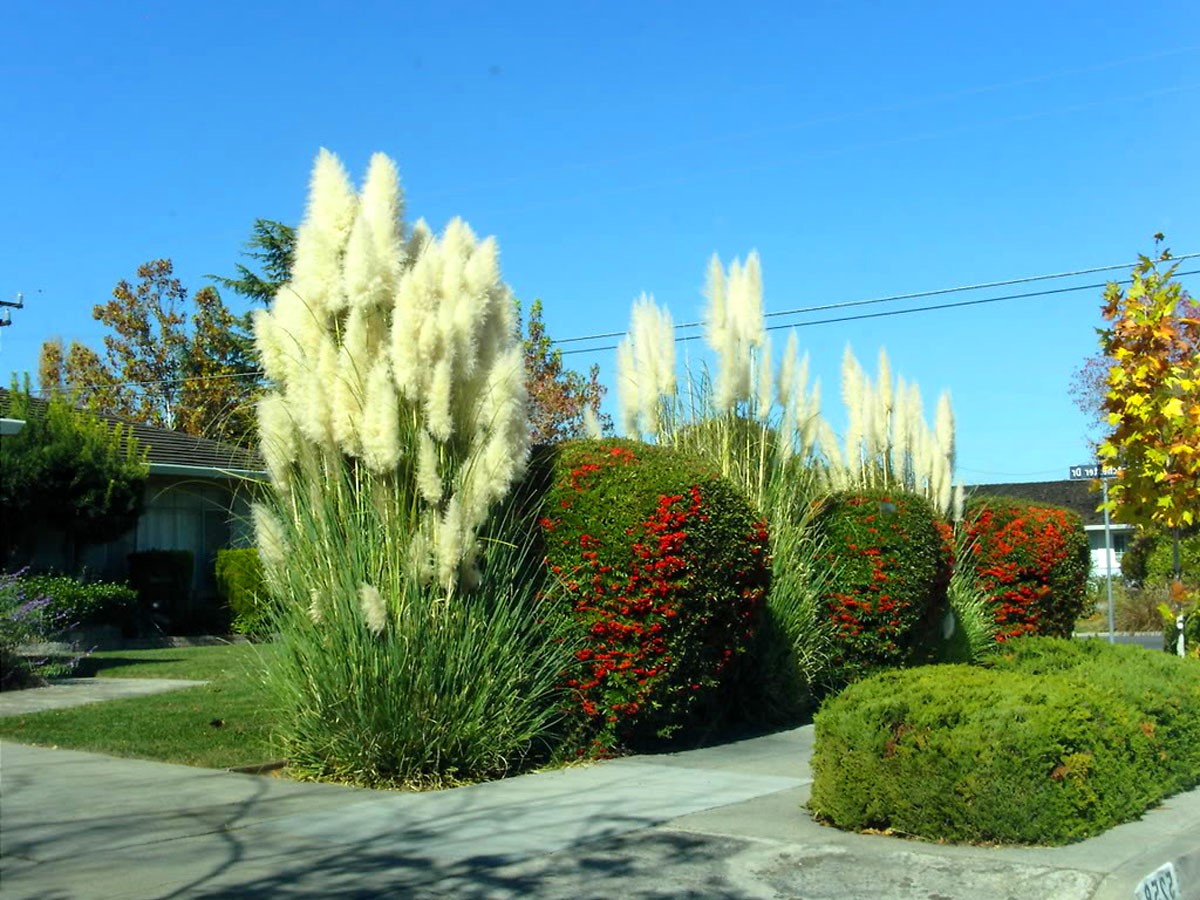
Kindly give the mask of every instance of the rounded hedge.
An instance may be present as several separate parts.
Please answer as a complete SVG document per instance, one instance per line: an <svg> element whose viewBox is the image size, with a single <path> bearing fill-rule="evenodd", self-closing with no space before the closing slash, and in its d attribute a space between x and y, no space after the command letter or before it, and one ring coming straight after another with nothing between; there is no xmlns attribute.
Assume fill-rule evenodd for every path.
<svg viewBox="0 0 1200 900"><path fill-rule="evenodd" d="M1130 647L1113 647L1099 641L1081 648L1059 640L1026 647L1017 640L996 667L934 666L881 673L854 685L825 704L816 717L811 812L818 818L847 829L881 829L932 840L1058 844L1095 835L1116 824L1130 820L1167 795L1200 783L1200 664Z"/></svg>
<svg viewBox="0 0 1200 900"><path fill-rule="evenodd" d="M834 680L847 681L878 668L905 665L923 659L935 646L937 630L947 610L947 591L953 564L951 532L924 498L901 491L841 492L828 497L817 514L816 527L832 570L823 601L836 630L838 651L834 663Z"/></svg>
<svg viewBox="0 0 1200 900"><path fill-rule="evenodd" d="M268 604L262 565L257 548L230 548L217 551L215 566L215 577L218 593L232 614L232 626L235 632L251 635L263 635L268 629Z"/></svg>
<svg viewBox="0 0 1200 900"><path fill-rule="evenodd" d="M562 609L587 637L574 670L565 674L579 754L604 755L622 749L641 749L699 725L713 709L738 657L743 654L759 623L769 580L767 531L748 503L728 482L699 462L669 449L620 440L567 442L549 450L552 477L540 521L548 569L561 587Z"/></svg>
<svg viewBox="0 0 1200 900"><path fill-rule="evenodd" d="M1070 636L1087 603L1087 583L1090 566L1090 551L1081 518L1070 510L1001 497L976 497L967 505L965 521L978 588L989 598L997 626L997 639L1002 642L1021 635Z"/></svg>

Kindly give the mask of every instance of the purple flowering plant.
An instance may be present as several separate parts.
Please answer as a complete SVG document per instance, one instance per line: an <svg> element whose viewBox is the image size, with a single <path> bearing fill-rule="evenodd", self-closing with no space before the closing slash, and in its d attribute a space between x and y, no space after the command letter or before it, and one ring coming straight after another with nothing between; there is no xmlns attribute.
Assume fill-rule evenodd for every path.
<svg viewBox="0 0 1200 900"><path fill-rule="evenodd" d="M0 573L0 689L5 690L40 685L48 678L68 675L85 655L73 648L65 655L29 651L54 640L57 635L73 626L68 614L55 608L51 598L43 595L27 596L22 580L23 570L13 573Z"/></svg>

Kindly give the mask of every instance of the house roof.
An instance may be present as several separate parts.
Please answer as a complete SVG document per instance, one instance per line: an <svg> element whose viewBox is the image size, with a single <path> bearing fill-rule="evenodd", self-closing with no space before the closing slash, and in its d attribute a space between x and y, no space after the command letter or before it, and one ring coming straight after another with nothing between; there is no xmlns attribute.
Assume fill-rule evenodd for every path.
<svg viewBox="0 0 1200 900"><path fill-rule="evenodd" d="M1086 527L1103 525L1104 516L1095 509L1101 502L1100 489L1092 490L1093 482L1088 480L1062 480L1043 482L984 484L967 487L967 495L988 495L1001 496L1064 507L1080 515Z"/></svg>
<svg viewBox="0 0 1200 900"><path fill-rule="evenodd" d="M235 475L262 474L265 469L264 462L257 452L235 445L141 423L98 412L99 419L112 424L119 424L126 428L146 451L152 474L206 474L211 477L227 474ZM0 409L9 409L9 391L0 387ZM34 404L42 404L44 400L33 398Z"/></svg>

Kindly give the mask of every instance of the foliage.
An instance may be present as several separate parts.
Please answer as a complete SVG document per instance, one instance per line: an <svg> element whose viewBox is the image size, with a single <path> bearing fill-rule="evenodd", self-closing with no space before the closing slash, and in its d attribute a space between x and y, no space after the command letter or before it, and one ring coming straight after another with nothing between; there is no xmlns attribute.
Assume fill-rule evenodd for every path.
<svg viewBox="0 0 1200 900"><path fill-rule="evenodd" d="M968 503L964 525L971 544L973 566L979 588L988 595L997 628L996 639L1002 642L1017 636L1035 634L1069 638L1086 604L1090 553L1080 517L1069 510L1000 497L975 497Z"/></svg>
<svg viewBox="0 0 1200 900"><path fill-rule="evenodd" d="M939 519L930 503L918 495L886 491L834 493L824 501L816 522L833 575L824 594L825 609L837 631L835 671L838 680L850 680L876 668L910 664L928 655L935 645L936 634L947 608L947 591L952 571L952 535L949 527Z"/></svg>
<svg viewBox="0 0 1200 900"><path fill-rule="evenodd" d="M137 600L137 592L126 584L86 580L63 575L22 575L18 581L20 589L28 596L44 597L48 599L47 609L59 619L79 625L118 623Z"/></svg>
<svg viewBox="0 0 1200 900"><path fill-rule="evenodd" d="M40 523L67 535L77 556L83 545L115 540L134 526L143 509L145 480L148 472L144 452L122 425L110 425L92 414L76 409L59 393L42 402L14 384L6 399L6 415L26 421L21 431L0 441L0 520L0 555L7 558Z"/></svg>
<svg viewBox="0 0 1200 900"><path fill-rule="evenodd" d="M1146 567L1150 553L1158 542L1158 536L1154 531L1139 530L1127 547L1120 560L1120 566L1122 575L1128 584L1139 585L1144 583L1147 574Z"/></svg>
<svg viewBox="0 0 1200 900"><path fill-rule="evenodd" d="M218 549L215 566L215 578L219 595L223 601L228 606L233 617L232 627L236 633L260 636L266 633L268 614L267 606L268 600L261 561L257 548Z"/></svg>
<svg viewBox="0 0 1200 900"><path fill-rule="evenodd" d="M1145 580L1150 583L1164 583L1174 577L1174 542L1172 536L1162 535L1152 543L1145 561ZM1179 538L1180 565L1182 580L1186 583L1200 588L1200 531Z"/></svg>
<svg viewBox="0 0 1200 900"><path fill-rule="evenodd" d="M947 601L953 618L952 629L939 648L939 661L946 662L974 663L982 661L997 648L997 626L989 596L981 587L975 573L974 552L966 527L960 523L954 529L953 568L947 592Z"/></svg>
<svg viewBox="0 0 1200 900"><path fill-rule="evenodd" d="M1166 604L1160 605L1159 611L1164 627L1164 651L1172 653L1177 652L1179 634L1178 617L1181 613L1184 617L1183 635L1184 639L1184 652L1187 656L1200 659L1200 602L1194 601L1187 605L1175 604L1178 610Z"/></svg>
<svg viewBox="0 0 1200 900"><path fill-rule="evenodd" d="M30 646L53 640L59 633L72 625L72 621L62 610L56 609L51 599L32 590L19 573L12 574L0 573L0 689L7 690L39 685L47 678L68 674L82 657L77 651L65 656L32 656L22 651Z"/></svg>
<svg viewBox="0 0 1200 900"><path fill-rule="evenodd" d="M174 273L170 259L156 259L139 266L135 285L123 280L115 286L111 300L93 307L93 317L107 327L104 356L74 341L65 354L58 339L43 345L39 365L42 391L63 390L91 410L194 435L243 444L251 440L253 429L253 404L259 389L256 371L250 359L245 320L232 314L213 287L204 287L192 296L190 317L187 291Z"/></svg>
<svg viewBox="0 0 1200 900"><path fill-rule="evenodd" d="M1085 416L1088 424L1089 444L1094 447L1098 442L1092 436L1107 427L1107 416L1103 408L1107 389L1107 380L1111 361L1102 354L1097 354L1087 358L1072 374L1068 390L1074 404Z"/></svg>
<svg viewBox="0 0 1200 900"><path fill-rule="evenodd" d="M1098 452L1101 460L1119 469L1109 488L1108 507L1118 521L1171 530L1197 524L1200 507L1200 303L1188 296L1174 277L1177 265L1159 268L1171 258L1167 249L1155 261L1142 255L1132 274L1132 283L1127 290L1112 282L1105 291L1103 313L1110 326L1100 332L1104 356L1111 360L1104 403L1110 429Z"/></svg>
<svg viewBox="0 0 1200 900"><path fill-rule="evenodd" d="M502 776L547 759L553 752L562 699L558 684L576 646L566 641L553 616L545 616L533 547L519 536L534 524L497 515L481 535L481 586L458 592L450 599L437 587L406 574L401 554L407 532L377 493L354 490L350 478L323 494L297 493L301 514L287 523L288 565L267 576L274 602L268 609L267 630L278 634L266 673L273 706L280 713L275 736L296 777L334 780L370 786L437 787Z"/></svg>
<svg viewBox="0 0 1200 900"><path fill-rule="evenodd" d="M546 333L540 300L535 300L531 306L523 340L533 444L547 444L569 439L588 437L587 415L593 415L601 433L612 433L611 418L598 411L607 389L599 382L599 365L590 366L587 376L564 366L561 352Z"/></svg>
<svg viewBox="0 0 1200 900"><path fill-rule="evenodd" d="M208 275L220 285L264 306L269 306L279 289L288 281L293 263L295 246L295 228L280 222L256 217L244 254L261 265L262 275L241 263L235 264L238 274L236 278Z"/></svg>
<svg viewBox="0 0 1200 900"><path fill-rule="evenodd" d="M260 405L261 446L272 477L272 494L253 508L265 583L270 596L268 630L279 634L278 652L269 657L268 681L279 714L279 740L297 774L373 785L430 786L494 777L547 757L562 703L558 682L575 649L543 611L537 561L527 537L535 526L509 492L526 465L529 433L521 355L510 292L500 277L494 239L480 240L457 218L436 238L420 222L409 232L400 219L402 200L395 165L380 153L372 158L362 192L355 192L336 157L322 150L314 169L307 216L297 235L291 279L267 310L255 311L256 345L272 387Z"/></svg>
<svg viewBox="0 0 1200 900"><path fill-rule="evenodd" d="M736 660L745 653L760 618L768 581L766 529L743 498L710 469L670 450L624 441L563 443L553 458L553 479L541 521L548 565L564 586L570 619L586 641L566 682L576 698L573 713L582 730L578 752L598 754L645 746L696 726L701 712L712 710Z"/></svg>
<svg viewBox="0 0 1200 900"><path fill-rule="evenodd" d="M816 717L811 809L816 816L847 829L881 829L937 841L1059 844L1088 837L1135 817L1164 797L1200 782L1200 664L1098 641L1024 640L1009 644L992 669L950 665L885 672L858 683L825 704Z"/></svg>
<svg viewBox="0 0 1200 900"><path fill-rule="evenodd" d="M1139 724L1139 729L1153 739L1151 759L1143 762L1163 796L1200 784L1200 666L1164 654L1149 652L1127 645L1115 645L1096 639L1070 641L1050 638L1025 638L988 659L988 665L997 670L1023 672L1037 677L1068 676L1077 683L1116 697L1138 710L1138 722L1151 722L1151 729Z"/></svg>

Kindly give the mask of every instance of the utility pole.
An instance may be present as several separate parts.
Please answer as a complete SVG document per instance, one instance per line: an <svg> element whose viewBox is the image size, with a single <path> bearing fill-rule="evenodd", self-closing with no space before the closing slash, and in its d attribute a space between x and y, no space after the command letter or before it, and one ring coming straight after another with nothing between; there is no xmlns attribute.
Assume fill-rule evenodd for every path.
<svg viewBox="0 0 1200 900"><path fill-rule="evenodd" d="M16 295L16 302L0 300L0 308L4 308L2 317L0 317L0 328L12 325L11 315L9 308L21 309L24 307L23 294L19 292Z"/></svg>

